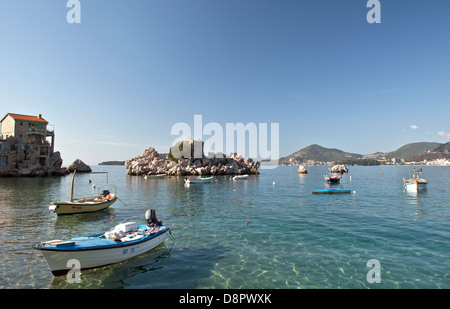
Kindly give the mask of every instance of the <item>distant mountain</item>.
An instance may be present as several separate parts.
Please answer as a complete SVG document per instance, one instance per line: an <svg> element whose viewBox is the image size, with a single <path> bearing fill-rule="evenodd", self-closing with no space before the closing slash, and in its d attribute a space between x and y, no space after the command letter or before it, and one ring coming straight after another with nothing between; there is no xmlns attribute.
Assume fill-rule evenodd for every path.
<svg viewBox="0 0 450 309"><path fill-rule="evenodd" d="M341 161L347 159L353 159L363 157L360 154L348 153L341 150L337 149L326 148L316 144L313 144L294 153L286 157L280 159L280 164L288 164L294 161L300 163L309 160L319 161L324 162L332 162Z"/></svg>
<svg viewBox="0 0 450 309"><path fill-rule="evenodd" d="M279 164L295 164L302 163L308 160L311 160L323 162L336 162L351 159L385 159L389 160L393 158L403 159L406 160L410 158L414 159L409 161L423 161L415 157L433 151L433 154L429 156L437 157L447 153L446 150L448 151L448 155L450 156L450 145L446 148L439 148L442 146L447 145L434 142L419 142L417 143L411 143L403 146L394 151L385 153L381 152L365 155L350 153L337 149L333 149L327 148L314 144L300 150L286 157L280 159Z"/></svg>
<svg viewBox="0 0 450 309"><path fill-rule="evenodd" d="M445 144L437 144L440 145L433 149L425 151L423 153L416 155L410 157L405 160L408 161L421 161L425 160L444 159L450 159L450 142L449 142Z"/></svg>
<svg viewBox="0 0 450 309"><path fill-rule="evenodd" d="M385 158L388 159L396 158L403 159L407 159L414 156L421 154L430 150L434 149L442 144L434 142L420 142L416 143L412 143L405 145L394 151L385 154Z"/></svg>

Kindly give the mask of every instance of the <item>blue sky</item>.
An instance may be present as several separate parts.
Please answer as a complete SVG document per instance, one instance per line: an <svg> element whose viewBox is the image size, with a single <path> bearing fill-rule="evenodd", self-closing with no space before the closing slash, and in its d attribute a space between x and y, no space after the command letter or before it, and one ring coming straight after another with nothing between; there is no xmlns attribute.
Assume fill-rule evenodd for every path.
<svg viewBox="0 0 450 309"><path fill-rule="evenodd" d="M311 144L364 154L380 151L391 151L411 142L431 141L444 143L450 141L450 35L450 1L431 1L381 0L381 24L369 24L366 19L367 9L365 0L320 1L230 0L81 0L81 24L68 24L66 0L0 0L0 113L42 114L55 127L57 150L61 151L65 166L79 158L91 165L106 160L125 160L139 155L150 146L164 153L178 136L171 136L171 127L180 121L193 125L194 115L202 115L203 123L214 122L224 125L228 123L280 123L280 156L285 156Z"/></svg>

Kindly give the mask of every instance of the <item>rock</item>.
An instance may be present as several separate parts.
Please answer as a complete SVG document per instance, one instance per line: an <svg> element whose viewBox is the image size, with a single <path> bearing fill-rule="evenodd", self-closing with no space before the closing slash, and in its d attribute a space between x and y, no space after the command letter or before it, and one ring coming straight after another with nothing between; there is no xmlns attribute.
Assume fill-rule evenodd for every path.
<svg viewBox="0 0 450 309"><path fill-rule="evenodd" d="M329 172L332 173L342 173L340 174L347 173L348 171L348 170L345 166L345 165L340 164L342 165L336 165L331 168L329 168Z"/></svg>
<svg viewBox="0 0 450 309"><path fill-rule="evenodd" d="M92 170L89 166L79 159L77 159L66 169L70 172L74 172L72 171L76 170L78 174L79 173L88 172L92 172Z"/></svg>
<svg viewBox="0 0 450 309"><path fill-rule="evenodd" d="M297 171L298 174L307 174L308 172L306 168L302 165L300 165L298 170Z"/></svg>
<svg viewBox="0 0 450 309"><path fill-rule="evenodd" d="M156 150L151 147L145 150L142 155L126 161L124 165L128 170L128 175L153 175L163 173L167 175L181 176L192 175L229 175L252 174L259 174L258 170L260 163L249 158L245 159L241 156L235 153L231 154L225 158L222 153L208 153L208 157L203 155L203 141L184 138L177 144L170 149L169 153L165 159L161 158ZM192 157L194 150L189 146L197 146L201 147L201 157ZM178 151L182 152L186 155L178 158L173 155ZM200 153L199 148L196 148L195 155Z"/></svg>
<svg viewBox="0 0 450 309"><path fill-rule="evenodd" d="M52 173L53 176L64 176L70 173L68 169L66 168L59 168L55 170Z"/></svg>

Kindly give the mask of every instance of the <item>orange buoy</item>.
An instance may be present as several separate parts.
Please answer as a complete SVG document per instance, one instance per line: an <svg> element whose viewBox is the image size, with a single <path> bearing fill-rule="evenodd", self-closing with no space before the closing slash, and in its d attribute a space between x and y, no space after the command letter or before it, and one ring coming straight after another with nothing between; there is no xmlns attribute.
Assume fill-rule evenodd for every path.
<svg viewBox="0 0 450 309"><path fill-rule="evenodd" d="M246 225L248 225L248 222L246 222Z"/></svg>

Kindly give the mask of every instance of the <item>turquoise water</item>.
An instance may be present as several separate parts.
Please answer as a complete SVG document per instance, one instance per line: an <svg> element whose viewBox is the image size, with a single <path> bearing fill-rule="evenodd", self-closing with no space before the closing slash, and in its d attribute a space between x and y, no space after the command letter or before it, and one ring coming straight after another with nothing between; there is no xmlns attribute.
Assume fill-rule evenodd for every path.
<svg viewBox="0 0 450 309"><path fill-rule="evenodd" d="M252 176L248 180L232 181L230 177L217 177L213 184L195 184L185 188L182 177L151 179L128 175L122 166L93 166L94 171L109 171L109 184L115 184L120 200L105 211L89 214L58 217L47 212L49 202L69 199L71 177L57 178L0 178L0 288L16 288L22 280L21 288L106 288L241 289L354 288L358 289L411 288L450 288L450 244L450 167L423 167L424 176L429 182L427 189L417 194L406 193L402 186L402 178L409 175L410 167L350 167L341 184L333 187L351 189L354 193L339 195L312 195L311 191L326 188L323 177L328 167L308 167L308 175L298 175L295 167L281 167L271 170L261 170L261 174ZM81 283L68 283L65 277L53 277L40 253L31 249L39 241L89 235L104 231L125 220L143 223L145 210L155 208L157 215L171 229L175 240L168 239L164 245L151 252L122 263L84 272L81 277ZM103 174L77 174L75 196L91 195L95 191L88 179L97 184L104 183ZM372 269L366 265L370 259L377 259L380 264L381 283L368 283L366 274Z"/></svg>

